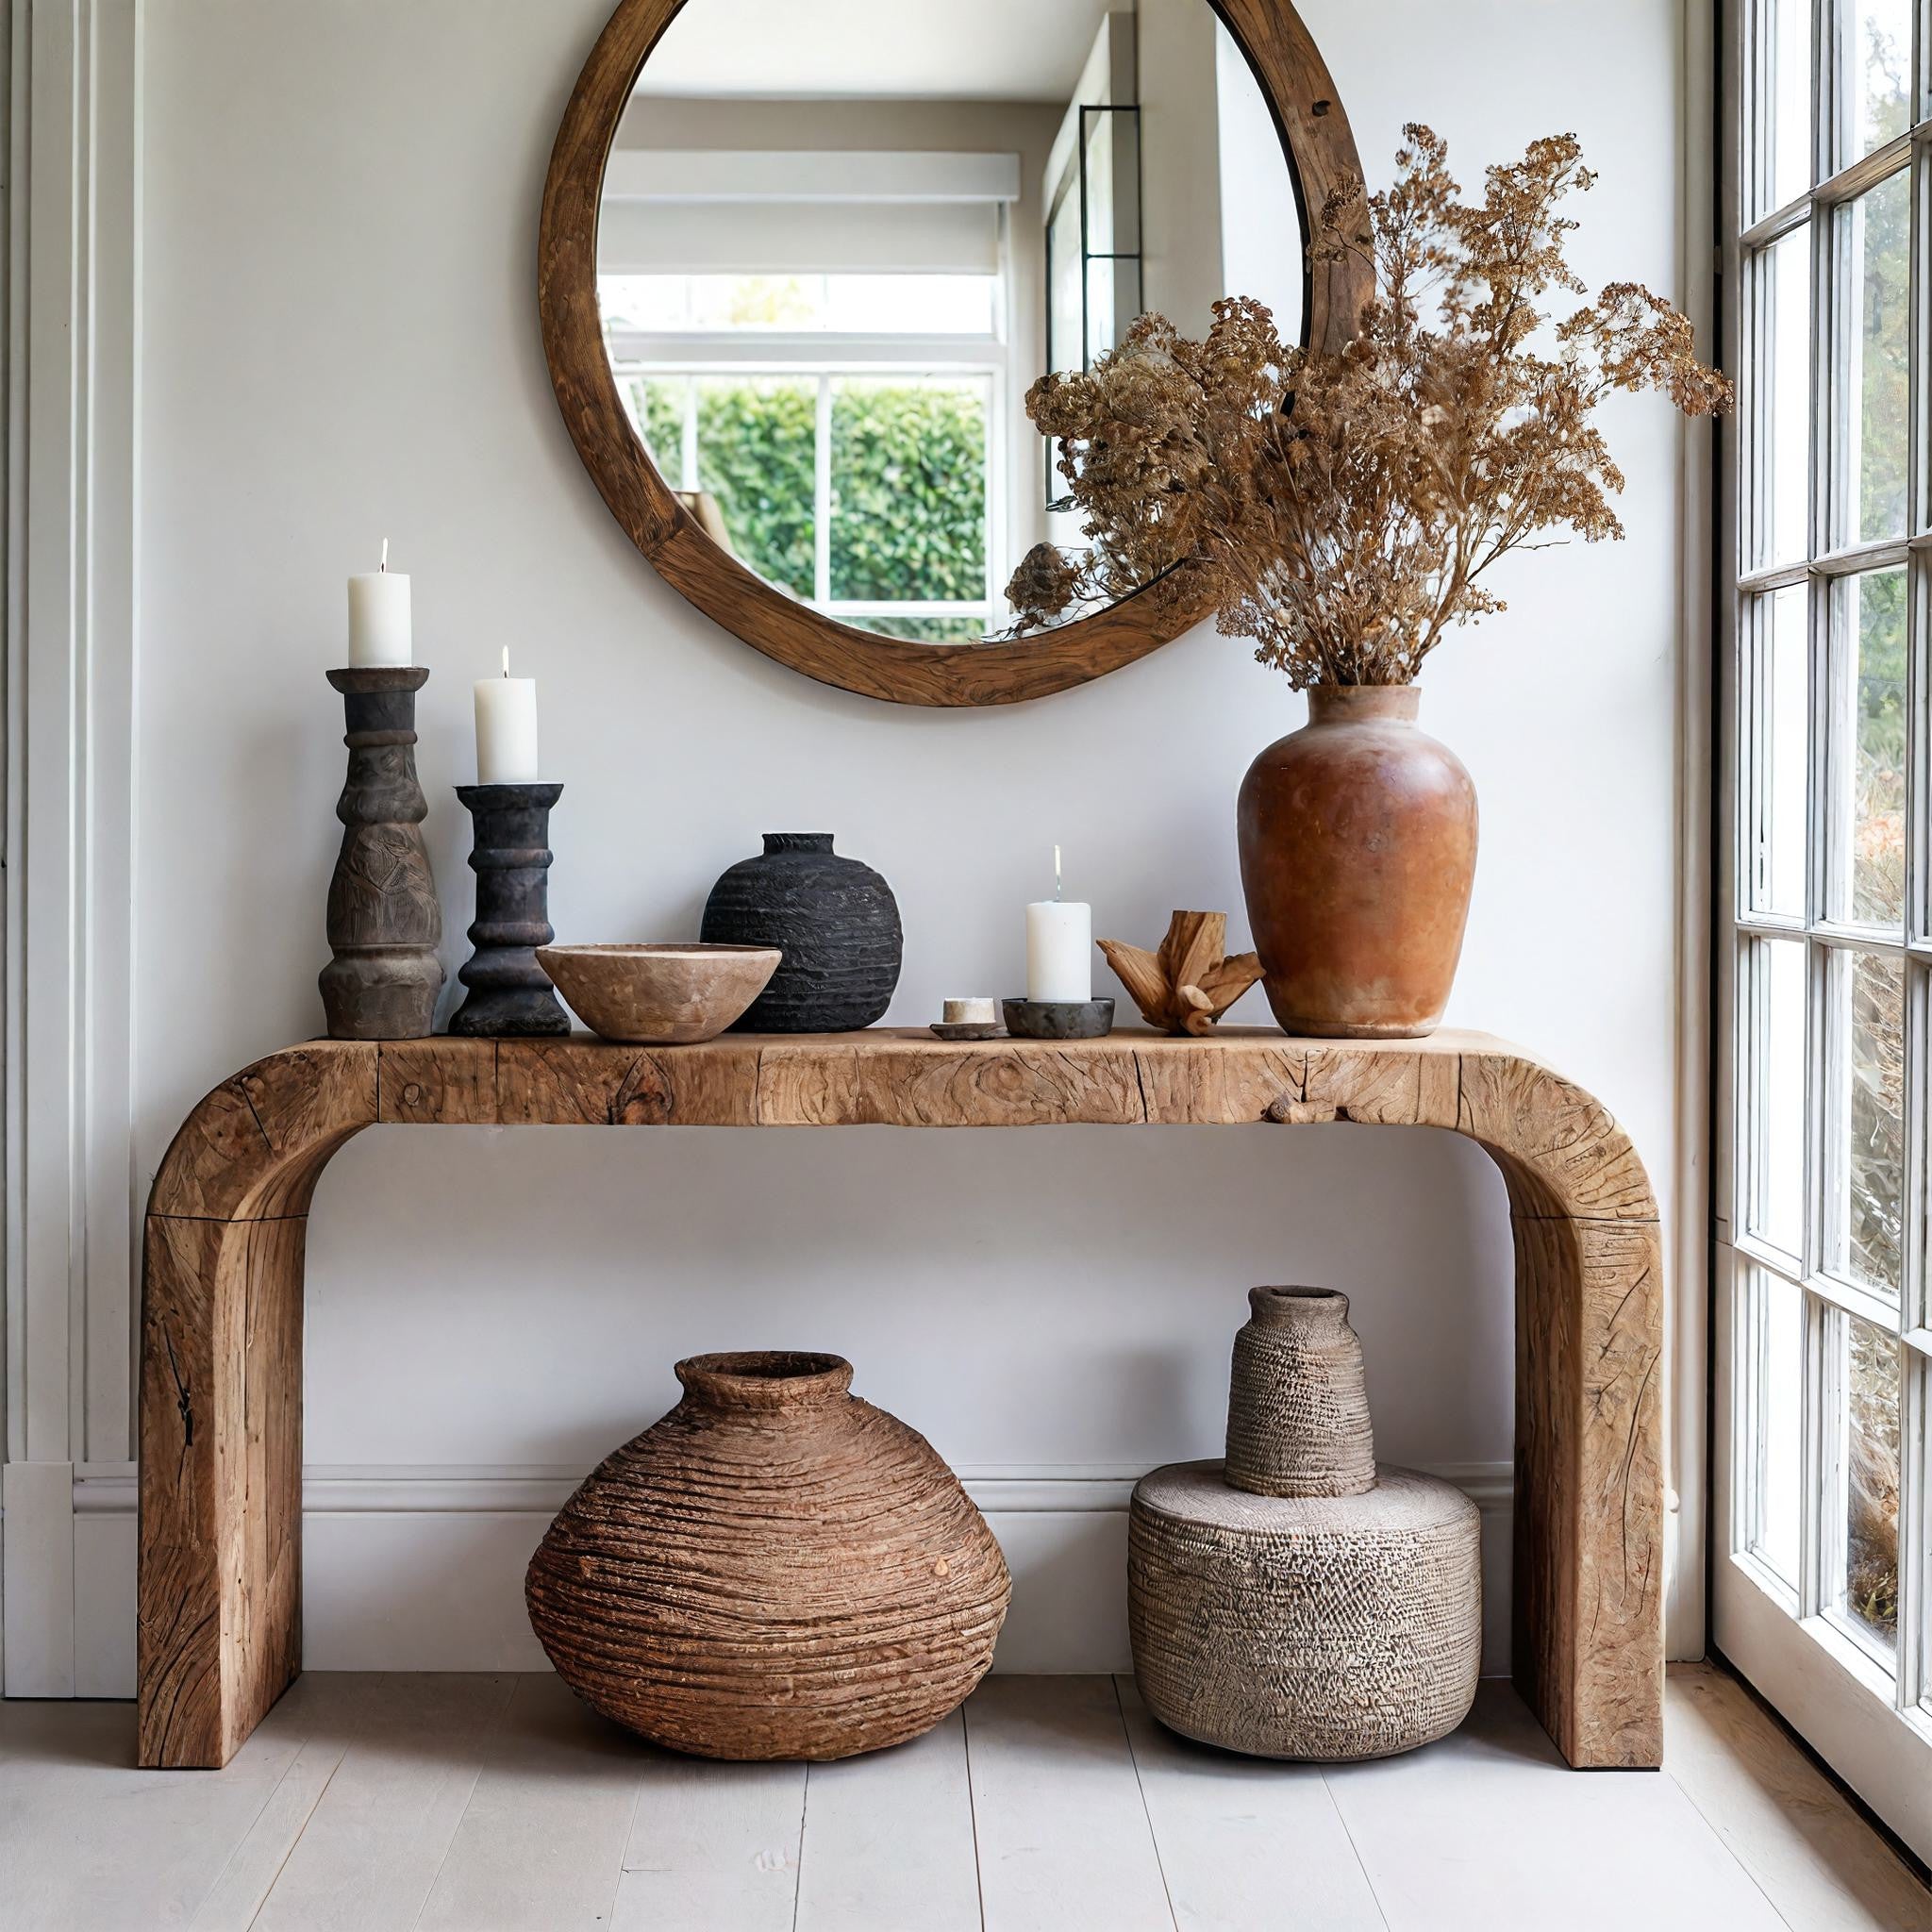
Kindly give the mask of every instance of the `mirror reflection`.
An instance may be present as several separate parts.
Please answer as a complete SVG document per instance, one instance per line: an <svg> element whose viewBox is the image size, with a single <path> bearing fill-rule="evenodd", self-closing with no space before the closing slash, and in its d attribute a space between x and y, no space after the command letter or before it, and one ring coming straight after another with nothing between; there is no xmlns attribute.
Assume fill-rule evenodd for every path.
<svg viewBox="0 0 1932 1932"><path fill-rule="evenodd" d="M845 624L897 639L953 644L1000 636L1013 621L1004 591L1017 563L1041 541L1080 548L1078 521L1055 508L1060 480L1023 406L1041 374L1090 366L1144 308L1198 336L1224 292L1259 296L1291 339L1300 333L1303 239L1289 165L1259 85L1207 0L689 0L646 63L606 168L597 261L606 341L627 413L658 471L718 543L783 592Z"/></svg>

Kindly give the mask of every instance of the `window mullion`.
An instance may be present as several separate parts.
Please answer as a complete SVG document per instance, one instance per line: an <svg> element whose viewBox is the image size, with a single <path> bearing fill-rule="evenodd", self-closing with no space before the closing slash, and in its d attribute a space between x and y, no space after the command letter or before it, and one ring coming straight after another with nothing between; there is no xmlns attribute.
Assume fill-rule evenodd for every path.
<svg viewBox="0 0 1932 1932"><path fill-rule="evenodd" d="M1835 1352L1828 1344L1828 1328L1835 1315L1828 1306L1807 1293L1805 1304L1800 1510L1799 1619L1817 1617L1826 1600L1825 1578L1830 1557L1831 1529L1826 1514L1836 1494L1837 1450L1836 1438L1837 1377L1831 1361Z"/></svg>
<svg viewBox="0 0 1932 1932"><path fill-rule="evenodd" d="M822 373L817 379L815 422L814 532L814 601L823 608L831 598L832 437L831 376Z"/></svg>

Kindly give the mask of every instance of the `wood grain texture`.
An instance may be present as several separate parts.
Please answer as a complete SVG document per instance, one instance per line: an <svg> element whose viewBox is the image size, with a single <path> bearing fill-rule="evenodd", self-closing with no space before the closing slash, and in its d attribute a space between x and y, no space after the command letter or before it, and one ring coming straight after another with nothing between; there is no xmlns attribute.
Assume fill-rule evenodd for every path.
<svg viewBox="0 0 1932 1932"><path fill-rule="evenodd" d="M1516 1677L1525 1696L1573 1765L1655 1766L1661 1756L1662 1620L1661 1259L1655 1206L1637 1153L1602 1104L1529 1056L1488 1036L1445 1031L1418 1041L1310 1042L1262 1030L1224 1031L1206 1040L1120 1030L1101 1041L944 1042L921 1030L834 1036L728 1036L705 1044L652 1050L587 1040L308 1043L270 1057L216 1088L184 1123L156 1179L147 1225L142 1385L141 1746L143 1764L225 1763L296 1666L302 1229L316 1178L337 1147L375 1121L519 1124L1018 1126L1058 1124L1277 1124L1343 1121L1440 1126L1477 1140L1504 1171L1517 1253Z"/></svg>
<svg viewBox="0 0 1932 1932"><path fill-rule="evenodd" d="M605 167L618 125L646 58L687 0L621 0L585 63L559 125L541 201L537 299L545 352L559 409L579 454L616 521L664 578L713 620L767 656L823 682L888 701L928 706L991 705L1041 697L1092 679L1147 654L1209 614L1199 596L1172 579L1043 636L998 642L939 645L911 642L848 626L807 608L757 575L715 541L653 466L619 398L606 351L596 291L596 236ZM1211 0L1246 58L1277 123L1304 209L1318 213L1330 189L1362 171L1347 118L1318 47L1290 0ZM1361 261L1353 256L1313 267L1305 291L1306 340L1323 348L1340 347L1352 337L1371 283Z"/></svg>

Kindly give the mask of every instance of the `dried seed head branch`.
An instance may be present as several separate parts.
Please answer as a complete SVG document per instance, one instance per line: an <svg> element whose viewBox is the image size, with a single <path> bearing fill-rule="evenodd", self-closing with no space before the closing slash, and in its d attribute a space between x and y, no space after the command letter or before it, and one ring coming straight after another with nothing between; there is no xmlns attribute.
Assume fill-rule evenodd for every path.
<svg viewBox="0 0 1932 1932"><path fill-rule="evenodd" d="M1331 354L1283 343L1267 308L1246 297L1220 301L1206 338L1190 341L1159 315L1141 316L1091 372L1045 376L1027 394L1028 415L1052 440L1090 550L1069 555L1043 543L1026 557L1008 590L1019 635L1149 586L1179 583L1211 599L1222 632L1253 640L1258 660L1286 672L1292 684L1408 682L1446 630L1506 608L1481 579L1505 556L1565 540L1617 541L1624 533L1610 502L1624 485L1593 416L1612 391L1658 391L1688 416L1718 414L1732 404L1729 381L1696 358L1690 323L1638 283L1613 283L1557 320L1546 311L1551 292L1588 297L1564 251L1576 224L1561 208L1595 182L1572 134L1534 142L1520 159L1489 168L1480 200L1465 202L1440 136L1417 125L1407 127L1391 186L1372 195L1358 180L1327 194L1307 253L1316 264L1353 256L1373 265L1376 282L1353 341Z"/></svg>

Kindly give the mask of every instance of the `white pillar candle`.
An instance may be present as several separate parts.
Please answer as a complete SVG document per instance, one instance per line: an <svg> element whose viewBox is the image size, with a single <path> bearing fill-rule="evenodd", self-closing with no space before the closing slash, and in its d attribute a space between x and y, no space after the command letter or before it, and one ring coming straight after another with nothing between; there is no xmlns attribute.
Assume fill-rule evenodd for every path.
<svg viewBox="0 0 1932 1932"><path fill-rule="evenodd" d="M409 575L386 571L388 543L384 540L382 566L377 572L352 575L348 578L349 667L356 668L408 666L412 663L412 635Z"/></svg>
<svg viewBox="0 0 1932 1932"><path fill-rule="evenodd" d="M1057 897L1054 901L1031 903L1026 907L1027 971L1027 999L1036 1002L1089 1002L1091 998L1091 908L1084 902L1065 902ZM1057 892L1059 886L1059 848L1055 849Z"/></svg>
<svg viewBox="0 0 1932 1932"><path fill-rule="evenodd" d="M475 683L475 713L478 784L535 783L539 780L538 740L535 679L511 677L508 674L508 648L503 650L503 675Z"/></svg>

